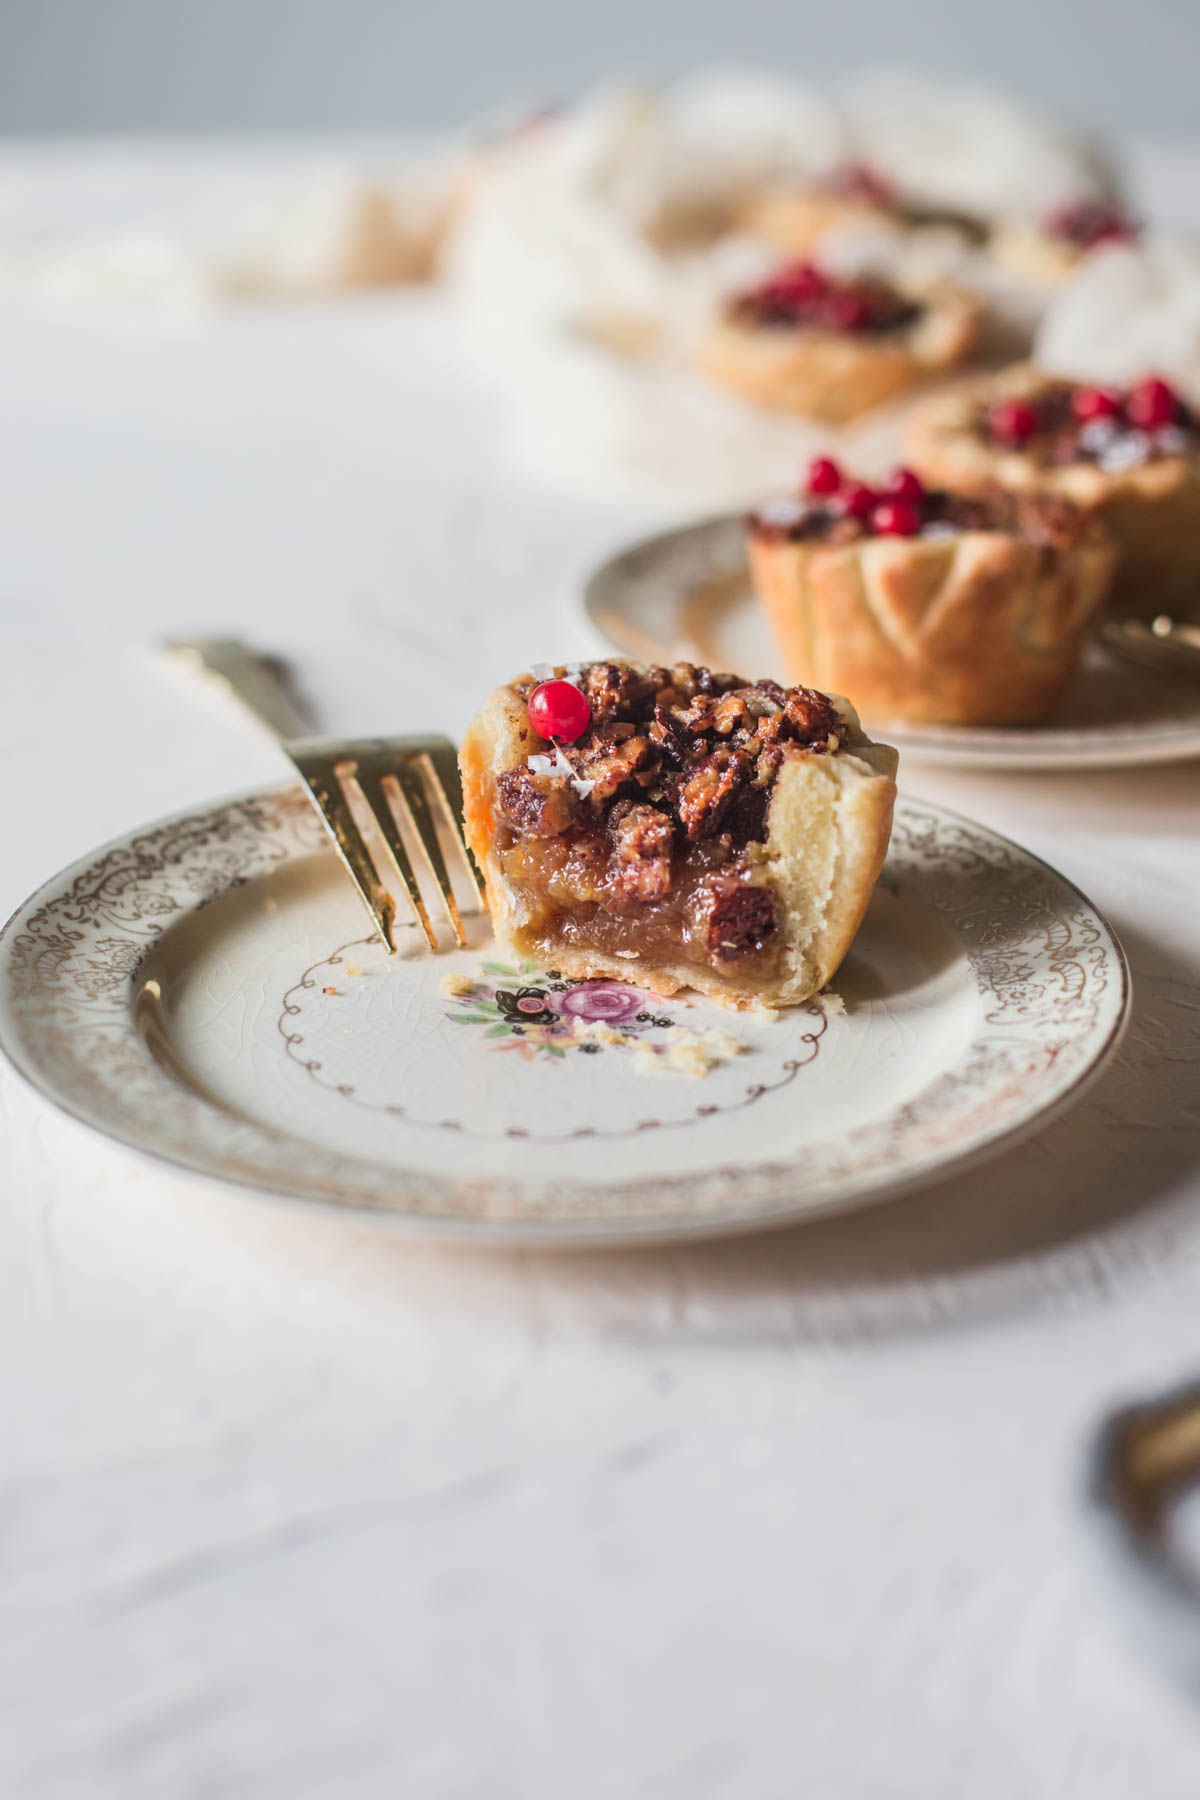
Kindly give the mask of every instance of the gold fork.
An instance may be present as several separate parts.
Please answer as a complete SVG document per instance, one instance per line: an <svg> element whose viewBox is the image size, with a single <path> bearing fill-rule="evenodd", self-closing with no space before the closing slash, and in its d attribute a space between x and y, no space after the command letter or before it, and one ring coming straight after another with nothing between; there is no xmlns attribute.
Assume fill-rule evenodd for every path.
<svg viewBox="0 0 1200 1800"><path fill-rule="evenodd" d="M383 881L354 811L356 805L371 821L432 951L440 948L406 842L406 835L441 899L458 944L465 947L468 940L437 829L440 822L477 907L483 906L479 878L462 836L462 791L454 744L440 736L375 739L324 739L305 735L306 718L289 688L282 664L239 641L227 639L172 641L163 647L173 659L220 680L275 738L292 762L390 954L395 952L395 899Z"/></svg>

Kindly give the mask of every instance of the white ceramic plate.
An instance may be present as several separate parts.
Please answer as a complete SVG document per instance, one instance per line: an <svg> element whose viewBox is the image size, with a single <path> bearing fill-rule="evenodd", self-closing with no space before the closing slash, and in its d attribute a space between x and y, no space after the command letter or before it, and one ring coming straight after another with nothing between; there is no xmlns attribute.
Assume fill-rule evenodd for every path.
<svg viewBox="0 0 1200 1800"><path fill-rule="evenodd" d="M779 674L774 648L748 579L741 515L723 515L650 538L615 555L596 571L585 586L584 603L589 619L621 653L645 660L669 662L679 657L753 676ZM1043 726L1015 728L911 726L872 719L864 721L909 757L968 767L1057 770L1171 761L1200 756L1200 682L1172 679L1110 657L1097 645L1088 648L1078 679L1059 712Z"/></svg>
<svg viewBox="0 0 1200 1800"><path fill-rule="evenodd" d="M895 1194L993 1152L1074 1099L1115 1048L1125 1020L1129 985L1122 951L1093 907L1054 871L1005 840L934 807L901 801L888 863L860 935L835 984L845 1012L817 1004L771 1021L601 983L549 986L538 970L502 971L480 919L473 949L432 957L409 928L399 957L384 955L300 791L280 789L190 813L116 843L54 878L23 906L0 937L0 1043L27 1078L67 1112L138 1150L236 1183L345 1206L449 1236L571 1244L715 1234L774 1224ZM730 1028L750 1048L705 1078L647 1068L636 1046L578 1048L565 1035L572 1014L628 1026L642 1043L661 1044L667 1023ZM469 995L446 992L451 973L476 984Z"/></svg>

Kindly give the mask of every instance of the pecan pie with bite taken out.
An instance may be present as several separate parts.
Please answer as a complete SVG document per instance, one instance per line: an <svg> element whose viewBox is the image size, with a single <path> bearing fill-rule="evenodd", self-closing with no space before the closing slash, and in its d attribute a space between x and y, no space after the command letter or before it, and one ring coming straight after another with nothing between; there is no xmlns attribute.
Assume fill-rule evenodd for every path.
<svg viewBox="0 0 1200 1800"><path fill-rule="evenodd" d="M856 933L887 851L895 792L896 751L867 739L847 702L807 689L744 680L681 662L670 668L600 661L538 679L527 674L496 690L468 729L461 751L466 837L483 872L496 939L508 950L573 978L617 977L665 995L690 986L733 1008L801 1004L831 979Z"/></svg>
<svg viewBox="0 0 1200 1800"><path fill-rule="evenodd" d="M980 313L976 299L949 285L915 291L873 276L838 278L809 262L791 264L755 287L732 298L700 346L700 361L711 377L760 405L836 423L847 421L910 388L927 375L960 364L976 340Z"/></svg>
<svg viewBox="0 0 1200 1800"><path fill-rule="evenodd" d="M1150 375L1127 389L1059 379L1023 364L986 379L961 384L915 408L905 437L909 460L929 482L972 493L998 483L1012 490L1069 501L1095 511L1111 532L1120 555L1111 595L1116 611L1152 614L1178 607L1194 608L1200 587L1200 413L1163 379Z"/></svg>
<svg viewBox="0 0 1200 1800"><path fill-rule="evenodd" d="M1103 601L1116 554L1106 533L1088 514L1053 496L988 491L974 495L927 489L911 470L899 468L876 490L845 475L828 457L812 463L803 494L760 509L747 520L750 569L790 679L846 689L870 719L963 724L1007 724L1037 721L1048 712L1072 678L1088 623Z"/></svg>

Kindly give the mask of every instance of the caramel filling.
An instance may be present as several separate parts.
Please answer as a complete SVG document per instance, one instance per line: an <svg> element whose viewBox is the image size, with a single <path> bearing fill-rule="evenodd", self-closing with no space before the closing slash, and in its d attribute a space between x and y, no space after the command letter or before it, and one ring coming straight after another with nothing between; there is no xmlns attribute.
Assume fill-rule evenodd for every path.
<svg viewBox="0 0 1200 1800"><path fill-rule="evenodd" d="M599 835L574 833L548 840L511 838L497 849L504 875L532 913L528 938L534 954L552 966L555 953L563 949L672 965L685 964L767 984L777 973L780 950L777 907L770 889L753 881L756 862L749 848L738 852L722 842L673 848L669 864L669 885L656 897L631 901Z"/></svg>

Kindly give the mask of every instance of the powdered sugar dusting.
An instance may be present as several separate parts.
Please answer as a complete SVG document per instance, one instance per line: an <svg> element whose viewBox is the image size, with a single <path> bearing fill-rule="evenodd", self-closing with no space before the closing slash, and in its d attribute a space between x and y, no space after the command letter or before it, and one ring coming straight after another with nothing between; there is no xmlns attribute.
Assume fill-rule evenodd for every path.
<svg viewBox="0 0 1200 1800"><path fill-rule="evenodd" d="M1140 466L1148 460L1152 450L1151 439L1143 432L1131 431L1119 435L1097 458L1100 468L1106 472L1117 473Z"/></svg>

